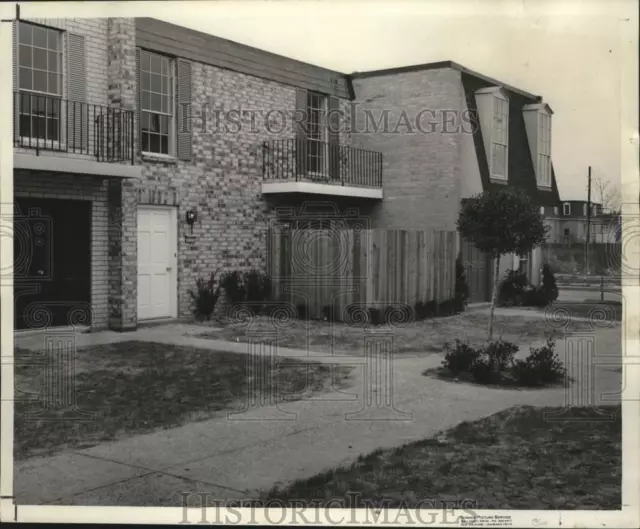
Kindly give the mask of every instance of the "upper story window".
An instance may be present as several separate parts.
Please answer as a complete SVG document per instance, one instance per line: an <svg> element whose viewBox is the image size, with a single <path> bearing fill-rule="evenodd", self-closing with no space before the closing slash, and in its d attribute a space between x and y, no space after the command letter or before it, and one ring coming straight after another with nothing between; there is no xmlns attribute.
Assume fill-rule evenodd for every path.
<svg viewBox="0 0 640 529"><path fill-rule="evenodd" d="M20 107L19 130L20 136L56 141L60 140L61 128L60 123L62 87L62 32L52 28L48 28L19 21L17 28L18 51L17 55L18 67L18 85L20 92Z"/></svg>
<svg viewBox="0 0 640 529"><path fill-rule="evenodd" d="M537 142L538 146L537 175L538 186L551 187L551 116L545 112L540 112L538 120L538 138Z"/></svg>
<svg viewBox="0 0 640 529"><path fill-rule="evenodd" d="M495 95L493 99L493 104L494 111L493 116L491 166L491 177L506 180L508 176L508 121L509 117L508 100L500 95Z"/></svg>
<svg viewBox="0 0 640 529"><path fill-rule="evenodd" d="M306 130L308 154L307 157L308 171L314 173L326 173L328 168L328 150L326 144L328 138L327 125L328 99L325 95L313 92L307 92L306 117Z"/></svg>
<svg viewBox="0 0 640 529"><path fill-rule="evenodd" d="M564 203L563 206L563 215L567 216L571 214L571 205L568 203Z"/></svg>
<svg viewBox="0 0 640 529"><path fill-rule="evenodd" d="M174 77L173 73L174 67L173 60L167 57L141 50L140 55L140 110L141 148L142 152L149 153L170 155L174 153Z"/></svg>

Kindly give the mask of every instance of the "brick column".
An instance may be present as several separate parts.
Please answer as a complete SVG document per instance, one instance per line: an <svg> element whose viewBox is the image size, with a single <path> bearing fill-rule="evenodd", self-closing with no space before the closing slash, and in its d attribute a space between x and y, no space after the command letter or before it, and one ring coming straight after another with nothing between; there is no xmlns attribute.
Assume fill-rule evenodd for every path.
<svg viewBox="0 0 640 529"><path fill-rule="evenodd" d="M113 179L109 183L108 195L109 205L109 328L118 331L136 330L137 322L137 214L136 181ZM110 107L131 110L135 110L136 101L135 22L133 18L110 18L108 22L107 46L108 64L108 98ZM137 126L134 126L134 138L137 133Z"/></svg>

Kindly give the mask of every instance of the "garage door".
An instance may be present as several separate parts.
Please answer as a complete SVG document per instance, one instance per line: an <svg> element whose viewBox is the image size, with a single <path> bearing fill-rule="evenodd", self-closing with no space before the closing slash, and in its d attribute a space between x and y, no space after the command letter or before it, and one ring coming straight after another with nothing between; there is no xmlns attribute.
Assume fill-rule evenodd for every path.
<svg viewBox="0 0 640 529"><path fill-rule="evenodd" d="M173 317L177 317L177 283L176 279L177 245L177 237L176 212L175 208L155 206L142 207L138 206L138 248L137 252L138 264L138 320L144 320Z"/></svg>

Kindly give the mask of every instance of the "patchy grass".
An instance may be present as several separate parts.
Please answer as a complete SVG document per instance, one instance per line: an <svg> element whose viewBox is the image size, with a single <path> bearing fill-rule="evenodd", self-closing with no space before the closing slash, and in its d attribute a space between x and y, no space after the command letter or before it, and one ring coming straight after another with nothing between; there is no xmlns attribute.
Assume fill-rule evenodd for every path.
<svg viewBox="0 0 640 529"><path fill-rule="evenodd" d="M394 345L397 353L433 354L442 352L445 343L459 338L473 345L479 345L486 342L489 314L478 311L470 311L456 316L423 320L394 328ZM334 351L360 355L364 350L364 342L365 330L359 326L319 321L294 320L279 328L279 345L283 347L311 350L321 352L330 352L333 344ZM549 337L561 337L564 333L537 316L530 318L518 316L495 316L494 335L516 343L530 343L534 341L545 340ZM275 326L269 318L261 316L254 318L249 328L245 325L216 324L222 326L221 330L203 332L199 337L214 339L244 342L248 341L248 332L274 330ZM572 322L571 330L575 331L591 329L587 322ZM381 326L373 329L384 329L389 327Z"/></svg>
<svg viewBox="0 0 640 529"><path fill-rule="evenodd" d="M336 388L347 384L350 368L287 359L287 364L273 365L270 361L244 354L217 352L158 343L130 341L81 349L75 354L76 372L71 382L79 413L74 414L69 408L44 410L42 396L46 394L47 368L52 369L52 359L43 354L16 349L15 457L19 459L67 448L82 448L144 432L173 427L192 421L204 420L222 412L243 409L250 389L277 401L305 399L310 393L329 390L332 380ZM71 376L71 366L67 363L58 371L64 376ZM26 360L41 364L25 364Z"/></svg>
<svg viewBox="0 0 640 529"><path fill-rule="evenodd" d="M428 502L430 506L445 501L471 501L476 509L571 509L616 510L621 508L621 423L620 406L605 408L615 418L604 420L590 408L548 408L516 407L478 421L464 423L434 438L413 443L390 450L379 450L359 459L351 466L328 471L311 478L295 482L285 489L273 489L264 495L263 501L278 499L282 501L314 500L319 507L331 501L352 502L356 493L362 504L393 508L420 508L420 502ZM562 420L552 420L544 415L549 412L562 413Z"/></svg>

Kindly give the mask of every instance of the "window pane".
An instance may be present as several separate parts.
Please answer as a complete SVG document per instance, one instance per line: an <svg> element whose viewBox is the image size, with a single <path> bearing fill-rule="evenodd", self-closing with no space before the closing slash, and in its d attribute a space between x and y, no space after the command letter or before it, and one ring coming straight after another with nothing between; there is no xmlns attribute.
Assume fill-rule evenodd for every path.
<svg viewBox="0 0 640 529"><path fill-rule="evenodd" d="M146 72L141 72L141 89L144 90L149 90L150 88L150 74Z"/></svg>
<svg viewBox="0 0 640 529"><path fill-rule="evenodd" d="M49 29L51 30L48 30L48 48L51 50L58 50L59 46L59 42L60 32L53 30Z"/></svg>
<svg viewBox="0 0 640 529"><path fill-rule="evenodd" d="M149 152L149 134L146 132L142 132L141 137L141 147L142 151L147 152Z"/></svg>
<svg viewBox="0 0 640 529"><path fill-rule="evenodd" d="M33 70L33 90L44 92L48 91L47 90L47 74L45 71Z"/></svg>
<svg viewBox="0 0 640 529"><path fill-rule="evenodd" d="M161 146L160 144L161 153L165 154L169 154L168 143L168 136L166 135L162 135L161 137L160 135L161 141Z"/></svg>
<svg viewBox="0 0 640 529"><path fill-rule="evenodd" d="M44 117L32 117L32 128L33 126L32 136L39 138L44 138L46 134L46 122Z"/></svg>
<svg viewBox="0 0 640 529"><path fill-rule="evenodd" d="M151 93L150 96L150 110L156 111L159 112L162 110L161 107L161 97L159 94Z"/></svg>
<svg viewBox="0 0 640 529"><path fill-rule="evenodd" d="M161 77L160 75L152 74L151 73L150 80L150 90L154 92L161 92L162 88Z"/></svg>
<svg viewBox="0 0 640 529"><path fill-rule="evenodd" d="M149 71L156 73L160 73L161 71L161 59L159 56L155 55L151 55L150 58L150 69Z"/></svg>
<svg viewBox="0 0 640 529"><path fill-rule="evenodd" d="M159 116L159 131L163 134L168 134L168 129L169 117L167 116Z"/></svg>
<svg viewBox="0 0 640 529"><path fill-rule="evenodd" d="M32 67L32 48L28 46L24 45L19 45L19 65L21 66Z"/></svg>
<svg viewBox="0 0 640 529"><path fill-rule="evenodd" d="M150 134L149 139L150 142L149 147L149 152L155 153L159 153L160 151L160 136L156 134Z"/></svg>
<svg viewBox="0 0 640 529"><path fill-rule="evenodd" d="M47 139L55 141L59 139L59 119L53 119L49 118L47 121Z"/></svg>
<svg viewBox="0 0 640 529"><path fill-rule="evenodd" d="M19 68L19 83L21 89L28 89L28 90L32 89L32 70L25 68Z"/></svg>
<svg viewBox="0 0 640 529"><path fill-rule="evenodd" d="M47 31L45 28L34 26L33 29L33 45L38 47L47 48Z"/></svg>
<svg viewBox="0 0 640 529"><path fill-rule="evenodd" d="M58 74L54 73L50 73L49 75L48 73L48 91L51 93L57 94L59 93Z"/></svg>
<svg viewBox="0 0 640 529"><path fill-rule="evenodd" d="M46 108L47 112L47 116L51 118L57 118L60 113L60 100L54 99L48 99Z"/></svg>
<svg viewBox="0 0 640 529"><path fill-rule="evenodd" d="M48 68L49 72L59 73L59 66L58 59L59 55L58 52L53 51L49 51L48 54Z"/></svg>
<svg viewBox="0 0 640 529"><path fill-rule="evenodd" d="M506 148L502 145L494 144L493 148L492 171L493 175L501 176L505 176L506 172Z"/></svg>
<svg viewBox="0 0 640 529"><path fill-rule="evenodd" d="M32 35L33 27L27 24L20 23L18 28L19 36L19 43L32 44Z"/></svg>
<svg viewBox="0 0 640 529"><path fill-rule="evenodd" d="M40 95L33 95L32 98L32 114L44 114L46 109L47 101L47 97Z"/></svg>
<svg viewBox="0 0 640 529"><path fill-rule="evenodd" d="M45 50L37 48L33 48L33 67L37 69L46 70L47 68L47 53Z"/></svg>
<svg viewBox="0 0 640 529"><path fill-rule="evenodd" d="M31 134L31 120L30 115L21 114L20 118L19 133L21 137L29 137Z"/></svg>
<svg viewBox="0 0 640 529"><path fill-rule="evenodd" d="M159 121L160 116L157 114L149 114L149 130L153 132L159 132L160 128Z"/></svg>
<svg viewBox="0 0 640 529"><path fill-rule="evenodd" d="M169 94L169 78L167 77L163 77L161 78L162 84L162 93L165 94Z"/></svg>
<svg viewBox="0 0 640 529"><path fill-rule="evenodd" d="M140 126L143 131L148 131L149 127L149 113L145 112L141 112L140 121Z"/></svg>
<svg viewBox="0 0 640 529"><path fill-rule="evenodd" d="M144 109L149 109L150 101L150 96L149 92L145 91L141 91L141 108Z"/></svg>

